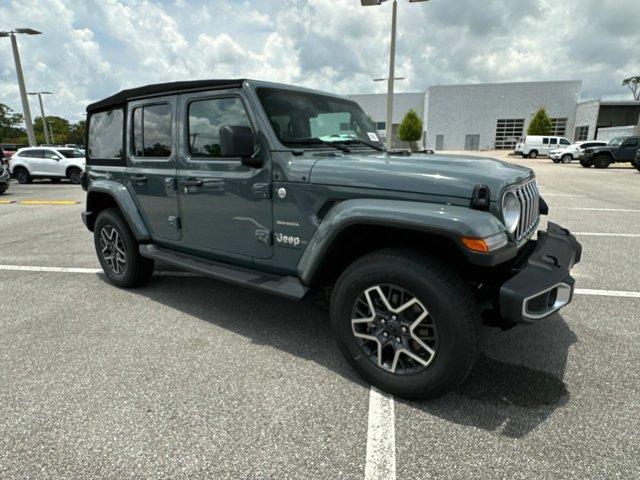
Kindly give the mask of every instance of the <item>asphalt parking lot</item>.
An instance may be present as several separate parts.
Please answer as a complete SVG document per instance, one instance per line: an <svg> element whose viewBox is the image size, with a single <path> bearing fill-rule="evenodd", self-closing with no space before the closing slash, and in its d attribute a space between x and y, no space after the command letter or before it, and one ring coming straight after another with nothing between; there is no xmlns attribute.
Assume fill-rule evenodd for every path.
<svg viewBox="0 0 640 480"><path fill-rule="evenodd" d="M459 479L636 478L640 477L640 196L640 173L625 167L598 170L540 160L511 160L536 169L541 190L551 209L549 218L575 232L584 247L583 261L574 269L579 291L573 303L559 315L536 326L505 331L484 328L484 352L470 379L455 392L430 403L394 400L371 390L350 370L329 333L327 313L311 300L298 304L206 279L163 270L144 288L127 291L111 287L98 272L92 237L79 220L85 196L78 186L40 182L25 186L13 183L0 205L0 478L128 478L331 479L338 478ZM33 200L65 204L24 204Z"/></svg>

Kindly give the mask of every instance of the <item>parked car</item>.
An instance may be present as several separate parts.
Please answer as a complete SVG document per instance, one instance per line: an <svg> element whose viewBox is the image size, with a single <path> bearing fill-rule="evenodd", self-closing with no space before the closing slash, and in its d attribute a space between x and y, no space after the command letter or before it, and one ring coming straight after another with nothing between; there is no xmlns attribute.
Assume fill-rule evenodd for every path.
<svg viewBox="0 0 640 480"><path fill-rule="evenodd" d="M632 162L632 164L640 173L640 150L638 150L634 159Z"/></svg>
<svg viewBox="0 0 640 480"><path fill-rule="evenodd" d="M517 144L515 153L520 155L524 158L530 158L534 159L541 155L548 155L553 150L570 146L571 142L564 137L552 136L539 136L527 135L529 136L522 137Z"/></svg>
<svg viewBox="0 0 640 480"><path fill-rule="evenodd" d="M8 169L4 164L0 163L0 194L4 194L7 190L9 188L10 180L10 175Z"/></svg>
<svg viewBox="0 0 640 480"><path fill-rule="evenodd" d="M118 287L133 287L149 282L156 261L297 301L316 291L330 293L332 326L340 347L350 364L369 382L402 398L437 397L457 387L468 376L479 354L481 320L503 328L540 322L571 302L575 285L569 270L581 259L581 245L568 231L552 223L534 239L541 215L549 213L531 169L491 159L386 152L373 124L355 101L323 92L251 80L215 80L162 84L126 90L88 106L88 166L82 182L87 194L83 223L93 232L96 252L107 279Z"/></svg>
<svg viewBox="0 0 640 480"><path fill-rule="evenodd" d="M640 137L636 136L631 136L627 137L619 137L612 139L609 143L604 146L590 148L586 149L580 163L583 167L588 168L592 166L596 168L608 168L611 163L627 163L632 162L636 154L640 148Z"/></svg>
<svg viewBox="0 0 640 480"><path fill-rule="evenodd" d="M585 141L576 143L564 148L554 150L549 153L549 158L551 159L556 163L570 163L575 159L580 159L584 153L584 150L588 148L603 146L607 144L607 142L601 141Z"/></svg>
<svg viewBox="0 0 640 480"><path fill-rule="evenodd" d="M81 176L85 169L85 155L78 149L45 147L22 148L10 159L10 173L22 184L30 183L35 178L48 178L55 182L59 181L63 178L67 178L74 184L80 184L81 180Z"/></svg>

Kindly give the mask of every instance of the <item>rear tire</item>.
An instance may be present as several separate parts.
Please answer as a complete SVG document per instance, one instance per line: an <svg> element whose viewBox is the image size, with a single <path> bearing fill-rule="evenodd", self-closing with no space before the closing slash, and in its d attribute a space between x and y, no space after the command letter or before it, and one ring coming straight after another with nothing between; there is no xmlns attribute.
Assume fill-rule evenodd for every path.
<svg viewBox="0 0 640 480"><path fill-rule="evenodd" d="M331 300L331 322L340 348L353 368L369 383L396 396L411 399L427 399L443 395L459 386L466 378L475 364L479 353L480 321L474 296L460 275L448 265L435 258L401 250L380 250L359 259L346 269L335 284ZM403 309L399 306L408 304L415 303ZM418 343L415 335L419 336L422 343ZM381 295L388 299L386 305ZM395 310L389 310L387 306L393 306Z"/></svg>
<svg viewBox="0 0 640 480"><path fill-rule="evenodd" d="M611 158L608 155L604 154L600 154L595 157L593 162L595 167L595 168L600 169L608 168L611 162Z"/></svg>
<svg viewBox="0 0 640 480"><path fill-rule="evenodd" d="M27 169L20 167L19 167L14 170L14 175L17 180L20 184L28 184L32 183L33 180Z"/></svg>
<svg viewBox="0 0 640 480"><path fill-rule="evenodd" d="M154 261L141 256L138 249L139 245L119 210L113 208L104 210L98 215L94 228L94 242L99 261L109 282L119 287L135 287L140 286L148 282L153 272L154 266Z"/></svg>
<svg viewBox="0 0 640 480"><path fill-rule="evenodd" d="M4 194L7 190L8 189L8 185L3 185L1 186L0 187L0 195Z"/></svg>
<svg viewBox="0 0 640 480"><path fill-rule="evenodd" d="M528 157L532 159L536 159L538 156L538 151L534 150L533 150L529 152Z"/></svg>

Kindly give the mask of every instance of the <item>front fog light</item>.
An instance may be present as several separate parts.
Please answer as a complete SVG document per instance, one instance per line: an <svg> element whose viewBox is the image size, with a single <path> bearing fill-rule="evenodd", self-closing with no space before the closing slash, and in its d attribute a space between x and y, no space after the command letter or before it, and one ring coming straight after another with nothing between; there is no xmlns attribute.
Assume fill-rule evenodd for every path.
<svg viewBox="0 0 640 480"><path fill-rule="evenodd" d="M520 203L514 192L508 190L503 197L502 202L502 212L505 225L508 231L512 234L516 231L520 220Z"/></svg>

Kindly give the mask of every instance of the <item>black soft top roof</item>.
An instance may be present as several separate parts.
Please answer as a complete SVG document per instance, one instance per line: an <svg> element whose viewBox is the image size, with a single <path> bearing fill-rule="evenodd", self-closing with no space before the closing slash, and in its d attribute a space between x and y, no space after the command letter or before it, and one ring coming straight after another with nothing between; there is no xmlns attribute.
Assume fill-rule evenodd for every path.
<svg viewBox="0 0 640 480"><path fill-rule="evenodd" d="M174 82L155 84L123 90L111 96L87 106L87 113L108 109L124 105L129 100L135 98L185 90L192 90L210 88L238 88L242 86L244 79L229 79L227 80L208 80L186 81Z"/></svg>

